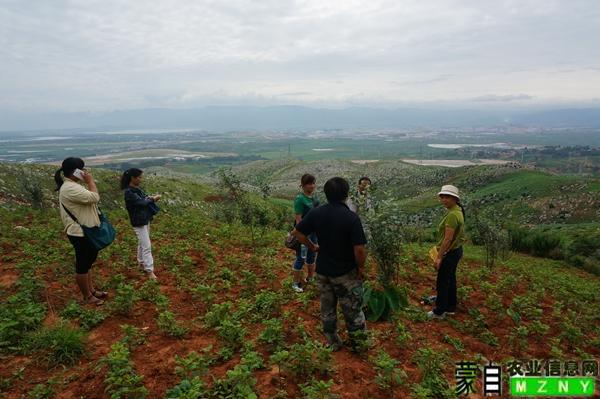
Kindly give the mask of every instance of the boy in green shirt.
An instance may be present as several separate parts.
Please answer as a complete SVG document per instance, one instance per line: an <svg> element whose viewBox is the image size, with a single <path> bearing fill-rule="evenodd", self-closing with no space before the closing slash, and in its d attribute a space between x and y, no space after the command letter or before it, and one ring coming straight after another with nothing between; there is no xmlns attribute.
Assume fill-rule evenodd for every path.
<svg viewBox="0 0 600 399"><path fill-rule="evenodd" d="M299 293L303 292L302 284L310 282L315 273L315 265L316 253L309 250L306 246L302 245L296 252L296 258L293 265L293 290ZM295 226L307 215L310 210L319 206L319 201L314 194L316 187L316 178L310 174L304 174L301 179L301 186L302 192L297 195L294 202ZM303 278L303 267L306 262L307 268L307 276L305 281ZM317 243L317 237L313 233L309 238L313 243Z"/></svg>

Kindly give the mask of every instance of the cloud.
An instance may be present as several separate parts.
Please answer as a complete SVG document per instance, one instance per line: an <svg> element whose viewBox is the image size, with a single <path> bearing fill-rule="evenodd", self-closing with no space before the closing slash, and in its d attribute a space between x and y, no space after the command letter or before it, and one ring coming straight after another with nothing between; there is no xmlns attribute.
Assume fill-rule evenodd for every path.
<svg viewBox="0 0 600 399"><path fill-rule="evenodd" d="M477 97L471 99L471 101L480 102L506 102L515 101L530 100L535 97L528 95L524 94L508 95L500 95L488 94L490 95L485 95Z"/></svg>
<svg viewBox="0 0 600 399"><path fill-rule="evenodd" d="M116 0L22 2L7 0L0 2L0 110L65 111L107 110L146 107L208 105L203 101L283 101L301 104L377 104L424 103L435 101L477 102L491 104L521 100L551 101L586 101L598 95L595 88L600 86L600 52L596 43L600 33L600 3L594 0L547 0L479 2L460 0L421 2L414 0L331 1L255 0L210 1L154 0L144 2ZM489 93L527 93L531 98L489 95Z"/></svg>

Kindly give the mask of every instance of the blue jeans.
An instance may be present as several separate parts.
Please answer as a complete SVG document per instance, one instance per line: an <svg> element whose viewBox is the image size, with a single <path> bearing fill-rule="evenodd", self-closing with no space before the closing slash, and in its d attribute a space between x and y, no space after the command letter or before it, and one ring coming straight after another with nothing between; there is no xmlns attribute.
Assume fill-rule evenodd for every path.
<svg viewBox="0 0 600 399"><path fill-rule="evenodd" d="M309 250L305 245L301 245L300 249L296 250L296 259L293 265L293 269L297 271L302 270L304 263L309 264L314 264L316 255L315 252ZM314 233L307 236L313 243L317 244L317 238Z"/></svg>

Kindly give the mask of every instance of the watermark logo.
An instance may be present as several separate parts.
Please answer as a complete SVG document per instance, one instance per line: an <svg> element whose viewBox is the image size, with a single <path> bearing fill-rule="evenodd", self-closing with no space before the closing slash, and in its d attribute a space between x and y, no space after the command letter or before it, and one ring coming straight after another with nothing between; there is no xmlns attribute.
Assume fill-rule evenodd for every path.
<svg viewBox="0 0 600 399"><path fill-rule="evenodd" d="M590 397L594 396L596 388L596 379L599 374L599 363L595 360L574 361L544 360L533 359L525 361L517 360L510 361L503 366L492 362L482 367L473 361L463 361L456 363L455 374L457 396L465 396L476 392L475 384L479 376L483 376L483 396L502 396L504 382L503 377L504 370L508 378L508 392L511 397Z"/></svg>

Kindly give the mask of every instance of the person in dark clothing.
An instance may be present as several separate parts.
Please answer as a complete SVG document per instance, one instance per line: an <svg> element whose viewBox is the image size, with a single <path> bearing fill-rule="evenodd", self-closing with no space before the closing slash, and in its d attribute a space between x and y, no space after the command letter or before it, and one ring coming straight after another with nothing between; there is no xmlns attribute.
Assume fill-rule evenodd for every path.
<svg viewBox="0 0 600 399"><path fill-rule="evenodd" d="M354 336L366 329L365 317L362 308L363 286L363 272L367 255L366 240L360 218L346 206L349 189L349 183L344 179L337 176L325 182L324 191L329 203L310 211L296 226L293 232L297 239L311 250L318 253L316 264L317 283L320 294L321 308L321 318L325 335L329 346L334 350L340 350L343 344L337 332L337 307L338 301L341 306L350 338L350 343L354 346ZM320 244L314 243L307 237L315 232Z"/></svg>
<svg viewBox="0 0 600 399"><path fill-rule="evenodd" d="M161 199L161 195L147 196L140 187L142 179L143 171L136 168L131 168L124 172L121 179L121 187L124 191L125 204L128 212L131 224L138 239L137 256L138 265L146 272L148 277L152 279L157 278L154 272L154 263L151 250L150 231L150 223L159 209L155 203Z"/></svg>

